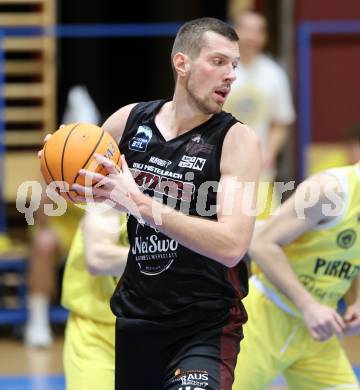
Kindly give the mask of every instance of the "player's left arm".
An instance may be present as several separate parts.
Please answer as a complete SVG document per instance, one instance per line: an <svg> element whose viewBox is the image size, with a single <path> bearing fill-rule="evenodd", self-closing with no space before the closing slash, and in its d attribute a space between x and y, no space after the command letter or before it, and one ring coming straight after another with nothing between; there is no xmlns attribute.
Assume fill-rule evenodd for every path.
<svg viewBox="0 0 360 390"><path fill-rule="evenodd" d="M140 191L134 180L123 156L122 157L122 172L116 172L113 163L102 156L97 156L98 161L107 169L111 175L104 180L103 176L89 172L80 171L96 181L102 180L102 184L89 189L74 184L74 189L83 194L87 190L99 201L110 199L115 202L117 209L127 211L188 248L196 252L213 259L229 267L233 267L242 259L248 248L254 227L257 192L257 183L261 168L260 153L260 145L257 137L253 131L238 122L230 129L225 137L222 150L220 165L221 180L217 198L217 221L206 218L189 216L157 201ZM78 201L85 201L82 197Z"/></svg>
<svg viewBox="0 0 360 390"><path fill-rule="evenodd" d="M282 122L277 121L273 121L269 129L269 134L267 147L265 151L264 162L264 169L267 170L273 169L275 166L277 158L279 154L283 148L289 133L289 126Z"/></svg>
<svg viewBox="0 0 360 390"><path fill-rule="evenodd" d="M284 71L279 68L274 75L276 88L272 97L270 110L272 115L271 122L269 129L268 140L266 147L264 159L264 166L265 170L272 170L275 166L277 157L283 148L289 133L289 127L293 122L295 117L295 113L293 105L290 86L288 78Z"/></svg>
<svg viewBox="0 0 360 390"><path fill-rule="evenodd" d="M257 190L257 184L261 168L259 140L252 130L241 124L237 123L230 129L225 137L222 150L220 165L221 178L219 184L220 190L217 194L217 221L212 221L208 219L186 215L145 196L139 193L134 199L145 221L192 250L218 261L229 267L233 267L242 259L248 248L252 235L255 221ZM162 224L157 227L154 215L162 215Z"/></svg>
<svg viewBox="0 0 360 390"><path fill-rule="evenodd" d="M338 181L331 175L321 173L310 178L301 184L296 191L279 209L276 214L270 218L259 227L251 243L249 252L250 256L258 265L268 280L293 302L302 314L306 325L310 333L315 340L324 341L331 337L335 332L342 336L345 325L343 320L335 310L318 302L305 287L292 267L283 247L291 243L306 232L313 229L319 224L331 221L335 216L326 216L324 212L326 206L336 206L327 196L329 192L336 193L340 190Z"/></svg>
<svg viewBox="0 0 360 390"><path fill-rule="evenodd" d="M360 333L360 275L359 273L354 281L354 283L356 294L355 300L352 304L348 306L344 315L344 320L346 325L345 332L346 335L354 335Z"/></svg>

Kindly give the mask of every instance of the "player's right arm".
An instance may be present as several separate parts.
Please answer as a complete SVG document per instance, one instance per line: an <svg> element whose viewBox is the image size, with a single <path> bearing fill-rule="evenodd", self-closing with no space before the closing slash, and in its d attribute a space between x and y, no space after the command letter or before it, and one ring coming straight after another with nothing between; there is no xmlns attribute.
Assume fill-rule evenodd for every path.
<svg viewBox="0 0 360 390"><path fill-rule="evenodd" d="M84 238L86 264L89 272L95 275L109 275L119 276L123 273L126 263L128 249L118 245L119 240L120 224L119 213L113 210L109 210L105 212L97 205L91 205L86 211L82 226ZM103 129L111 134L116 141L119 142L125 129L129 114L137 103L133 103L120 108L107 119L102 126ZM44 140L44 144L50 139L51 134L47 134ZM38 152L38 157L41 157L42 150ZM91 212L88 210L92 208Z"/></svg>
<svg viewBox="0 0 360 390"><path fill-rule="evenodd" d="M105 121L101 127L112 135L115 140L119 143L120 140L125 129L126 124L131 110L135 107L136 103L132 103L121 108L114 113Z"/></svg>
<svg viewBox="0 0 360 390"><path fill-rule="evenodd" d="M86 265L89 272L94 275L108 275L121 276L125 269L128 253L128 249L119 245L120 233L120 217L118 211L111 208L106 210L102 205L88 204L82 225L84 240ZM125 128L130 113L136 103L124 106L111 115L102 126L103 129L111 134L118 144L119 143Z"/></svg>
<svg viewBox="0 0 360 390"><path fill-rule="evenodd" d="M121 276L125 269L128 253L128 248L119 245L120 233L120 217L118 212L111 208L106 210L102 205L91 204L87 207L82 224L86 265L89 272L94 275L108 275ZM136 104L134 103L121 108L114 113L103 123L102 128L111 134L118 144L123 134L130 113Z"/></svg>
<svg viewBox="0 0 360 390"><path fill-rule="evenodd" d="M128 248L119 245L120 233L120 217L118 212L113 209L109 209L105 210L101 205L89 204L86 210L82 226L84 239L86 265L89 272L94 275L108 275L121 276L125 268L128 254ZM136 103L124 106L111 115L102 126L103 129L111 134L118 144L123 134L130 113Z"/></svg>
<svg viewBox="0 0 360 390"><path fill-rule="evenodd" d="M277 214L264 223L256 232L252 240L249 253L251 258L257 263L270 282L292 301L302 314L306 325L313 338L323 342L335 333L341 335L345 326L342 319L335 310L317 302L300 281L291 266L282 247L292 242L301 235L321 223L328 221L333 217L324 217L323 206L331 203L324 191L339 191L339 184L335 178L327 174L319 174L301 184L293 196L286 201L280 208ZM317 198L309 208L309 197L314 197L314 193Z"/></svg>

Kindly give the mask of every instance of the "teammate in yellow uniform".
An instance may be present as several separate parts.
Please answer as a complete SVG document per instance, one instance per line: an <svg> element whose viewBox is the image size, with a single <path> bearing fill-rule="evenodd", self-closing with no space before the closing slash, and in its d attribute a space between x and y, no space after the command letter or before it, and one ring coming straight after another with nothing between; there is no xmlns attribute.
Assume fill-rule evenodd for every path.
<svg viewBox="0 0 360 390"><path fill-rule="evenodd" d="M281 206L276 215L260 225L253 238L249 253L263 271L251 278L249 296L244 300L249 319L244 328L244 337L235 372L234 390L257 390L266 389L268 384L282 371L291 390L346 389L359 389L359 384L337 336L360 333L360 163L351 166L337 168L317 174L300 185L293 196ZM357 285L357 295L354 303L347 308L343 318L336 311L337 303L349 289L354 280Z"/></svg>
<svg viewBox="0 0 360 390"><path fill-rule="evenodd" d="M41 200L41 204L35 215L35 226L29 226L29 234L31 238L31 252L28 261L28 287L27 302L28 316L24 334L24 340L27 346L36 347L50 347L53 341L49 315L49 311L52 299L57 294L57 275L58 267L64 263L64 259L66 258L78 225L83 215L83 210L75 205L68 203L65 214L50 217L45 214L44 209L46 204L52 204L52 201L44 195Z"/></svg>
<svg viewBox="0 0 360 390"><path fill-rule="evenodd" d="M119 213L111 217L109 213L87 212L75 235L66 264L63 282L62 303L70 312L65 334L64 355L64 365L67 390L85 390L114 389L114 372L115 358L114 354L115 334L115 318L110 309L109 303L117 282L116 276L120 276L125 268L128 250L128 241L126 227L126 218L122 215L119 227Z"/></svg>

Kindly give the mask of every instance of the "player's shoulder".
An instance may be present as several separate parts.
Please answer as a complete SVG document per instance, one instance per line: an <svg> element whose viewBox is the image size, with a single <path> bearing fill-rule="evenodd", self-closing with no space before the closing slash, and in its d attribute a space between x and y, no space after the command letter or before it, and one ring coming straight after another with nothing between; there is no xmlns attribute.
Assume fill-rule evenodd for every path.
<svg viewBox="0 0 360 390"><path fill-rule="evenodd" d="M341 169L333 169L329 170L325 170L312 175L301 183L298 188L300 190L306 190L315 193L319 193L319 200L326 199L329 193L342 193L344 189L345 179L346 181L346 176L342 174Z"/></svg>
<svg viewBox="0 0 360 390"><path fill-rule="evenodd" d="M328 188L330 186L335 189L346 193L349 192L349 188L351 184L351 182L360 183L360 180L357 180L360 176L359 166L353 165L346 165L348 166L335 167L322 172L323 180L327 180L328 184ZM355 181L353 180L355 177Z"/></svg>
<svg viewBox="0 0 360 390"><path fill-rule="evenodd" d="M222 147L220 167L221 173L223 175L237 176L239 179L247 177L249 181L257 180L261 167L261 148L258 135L249 127L239 122L237 122L230 128L225 137Z"/></svg>
<svg viewBox="0 0 360 390"><path fill-rule="evenodd" d="M120 108L107 118L105 122L103 123L102 128L112 134L115 139L119 140L125 128L128 118L130 114L133 109L138 103L132 103L127 105Z"/></svg>
<svg viewBox="0 0 360 390"><path fill-rule="evenodd" d="M260 144L260 140L256 132L252 129L246 125L240 122L237 122L231 126L225 137L224 143L229 147L234 148L240 148L245 151L246 149L251 150L259 150L259 153L261 148Z"/></svg>
<svg viewBox="0 0 360 390"><path fill-rule="evenodd" d="M241 122L238 121L232 125L229 130L228 133L231 137L235 137L241 139L247 138L248 139L253 141L254 142L260 142L257 134L253 129Z"/></svg>
<svg viewBox="0 0 360 390"><path fill-rule="evenodd" d="M159 100L145 101L134 103L132 103L122 107L112 114L105 123L121 120L127 120L130 115L152 115L156 109L165 101L160 99Z"/></svg>
<svg viewBox="0 0 360 390"><path fill-rule="evenodd" d="M162 104L163 100L153 100L144 102L132 103L122 107L112 114L104 123L102 128L112 134L115 139L119 141L124 131L129 120L139 119L143 120L149 118L154 115L158 107Z"/></svg>

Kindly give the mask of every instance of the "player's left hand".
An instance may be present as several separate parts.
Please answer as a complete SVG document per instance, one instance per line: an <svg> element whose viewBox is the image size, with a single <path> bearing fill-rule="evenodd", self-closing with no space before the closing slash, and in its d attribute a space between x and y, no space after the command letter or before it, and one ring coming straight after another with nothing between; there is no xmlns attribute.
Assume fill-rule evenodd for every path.
<svg viewBox="0 0 360 390"><path fill-rule="evenodd" d="M314 340L321 342L323 342L327 340L335 334L337 334L339 338L342 338L344 329L345 329L345 324L341 316L332 308L312 300L302 309L302 313L304 318L305 324Z"/></svg>
<svg viewBox="0 0 360 390"><path fill-rule="evenodd" d="M140 213L135 203L131 197L141 192L134 179L131 172L128 167L124 155L121 155L122 162L120 172L115 165L114 162L96 153L94 156L98 163L106 169L108 175L104 175L83 169L79 170L79 175L82 176L92 184L92 186L84 186L77 184L72 184L72 189L79 194L75 197L75 202L92 202L103 203L101 202L113 203L113 207L123 212L127 212L139 218Z"/></svg>
<svg viewBox="0 0 360 390"><path fill-rule="evenodd" d="M344 333L347 335L352 335L359 334L360 332L360 303L356 303L347 307L347 308L344 315L344 319L346 326Z"/></svg>

